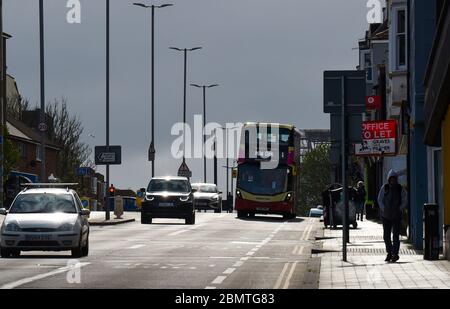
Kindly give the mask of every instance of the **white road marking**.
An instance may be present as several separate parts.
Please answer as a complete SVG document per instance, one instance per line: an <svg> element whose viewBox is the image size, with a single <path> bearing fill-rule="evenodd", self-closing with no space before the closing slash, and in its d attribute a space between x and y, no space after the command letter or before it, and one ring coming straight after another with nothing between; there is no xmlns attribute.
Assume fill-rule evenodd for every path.
<svg viewBox="0 0 450 309"><path fill-rule="evenodd" d="M242 261L246 261L250 258L248 257L241 257L240 260Z"/></svg>
<svg viewBox="0 0 450 309"><path fill-rule="evenodd" d="M235 267L239 267L243 265L245 263L242 261L238 261L232 266Z"/></svg>
<svg viewBox="0 0 450 309"><path fill-rule="evenodd" d="M206 287L204 288L206 289L216 289L216 287L208 286Z"/></svg>
<svg viewBox="0 0 450 309"><path fill-rule="evenodd" d="M129 249L137 249L147 246L143 244L137 244L139 245L135 245L128 248Z"/></svg>
<svg viewBox="0 0 450 309"><path fill-rule="evenodd" d="M230 243L235 244L243 244L254 245L258 245L261 243L259 242L251 242L237 241L233 241Z"/></svg>
<svg viewBox="0 0 450 309"><path fill-rule="evenodd" d="M289 263L285 263L285 265L284 265L281 273L280 274L274 287L274 289L279 289L281 285L282 281L284 277L284 275L289 265Z"/></svg>
<svg viewBox="0 0 450 309"><path fill-rule="evenodd" d="M255 254L255 252L253 251L251 251L246 254L247 256L251 256Z"/></svg>
<svg viewBox="0 0 450 309"><path fill-rule="evenodd" d="M176 236L186 232L188 232L187 228L186 230L182 230L174 232L169 234L168 236Z"/></svg>
<svg viewBox="0 0 450 309"><path fill-rule="evenodd" d="M305 240L309 240L310 235L312 231L312 228L314 227L310 226L307 234Z"/></svg>
<svg viewBox="0 0 450 309"><path fill-rule="evenodd" d="M283 289L287 289L289 287L290 281L294 272L298 262L294 262L292 266L291 267L289 274L285 282Z"/></svg>
<svg viewBox="0 0 450 309"><path fill-rule="evenodd" d="M298 255L302 255L304 248L305 247L301 246L299 252L298 250Z"/></svg>
<svg viewBox="0 0 450 309"><path fill-rule="evenodd" d="M220 284L228 277L226 276L219 276L211 283L214 284Z"/></svg>
<svg viewBox="0 0 450 309"><path fill-rule="evenodd" d="M298 249L298 245L296 245L293 250L292 253L293 254L295 255Z"/></svg>
<svg viewBox="0 0 450 309"><path fill-rule="evenodd" d="M59 274L73 270L76 268L80 269L85 266L89 265L91 263L80 263L75 266L67 266L54 270L50 272L23 279L10 283L4 285L0 287L0 289L13 289L26 284Z"/></svg>
<svg viewBox="0 0 450 309"><path fill-rule="evenodd" d="M237 269L233 268L229 268L222 273L228 275L232 273Z"/></svg>

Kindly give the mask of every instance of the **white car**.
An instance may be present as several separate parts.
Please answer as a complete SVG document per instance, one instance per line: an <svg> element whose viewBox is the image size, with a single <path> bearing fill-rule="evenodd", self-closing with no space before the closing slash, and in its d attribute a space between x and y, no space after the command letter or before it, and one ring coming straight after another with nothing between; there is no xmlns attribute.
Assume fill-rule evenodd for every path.
<svg viewBox="0 0 450 309"><path fill-rule="evenodd" d="M0 254L2 258L18 257L22 251L71 251L72 256L77 258L87 256L89 251L89 227L88 218L91 211L83 208L82 203L78 195L74 190L59 188L33 188L25 189L18 194L9 210L0 209L0 215L6 216L0 230Z"/></svg>
<svg viewBox="0 0 450 309"><path fill-rule="evenodd" d="M203 183L194 183L190 186L195 190L194 195L194 204L196 210L214 210L215 213L221 213L222 209L222 192L218 190L217 186L215 184Z"/></svg>

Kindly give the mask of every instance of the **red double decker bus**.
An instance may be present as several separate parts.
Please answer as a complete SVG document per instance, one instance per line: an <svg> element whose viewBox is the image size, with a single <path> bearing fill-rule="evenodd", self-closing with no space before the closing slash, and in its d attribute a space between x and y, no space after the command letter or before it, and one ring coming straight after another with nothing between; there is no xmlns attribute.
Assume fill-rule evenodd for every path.
<svg viewBox="0 0 450 309"><path fill-rule="evenodd" d="M242 130L238 162L238 169L235 205L239 218L252 217L256 214L276 214L281 215L286 219L296 218L298 200L300 193L300 175L299 171L303 133L292 125L288 125L272 123L245 123Z"/></svg>

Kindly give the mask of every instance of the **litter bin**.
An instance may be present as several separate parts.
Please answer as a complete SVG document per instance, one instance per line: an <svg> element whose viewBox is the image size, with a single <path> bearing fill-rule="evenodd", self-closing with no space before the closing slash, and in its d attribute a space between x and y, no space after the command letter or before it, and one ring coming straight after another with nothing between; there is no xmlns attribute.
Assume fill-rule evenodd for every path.
<svg viewBox="0 0 450 309"><path fill-rule="evenodd" d="M424 204L423 214L424 224L424 260L439 260L439 247L440 243L439 230L439 206L436 204Z"/></svg>

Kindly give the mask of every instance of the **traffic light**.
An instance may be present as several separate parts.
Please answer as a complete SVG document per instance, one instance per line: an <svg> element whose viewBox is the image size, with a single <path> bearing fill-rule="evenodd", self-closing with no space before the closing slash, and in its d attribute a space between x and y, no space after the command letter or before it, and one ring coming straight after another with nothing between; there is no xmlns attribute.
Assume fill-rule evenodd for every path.
<svg viewBox="0 0 450 309"><path fill-rule="evenodd" d="M115 195L115 190L116 190L114 186L114 185L111 184L110 188L109 189L109 195L110 197L114 197Z"/></svg>

